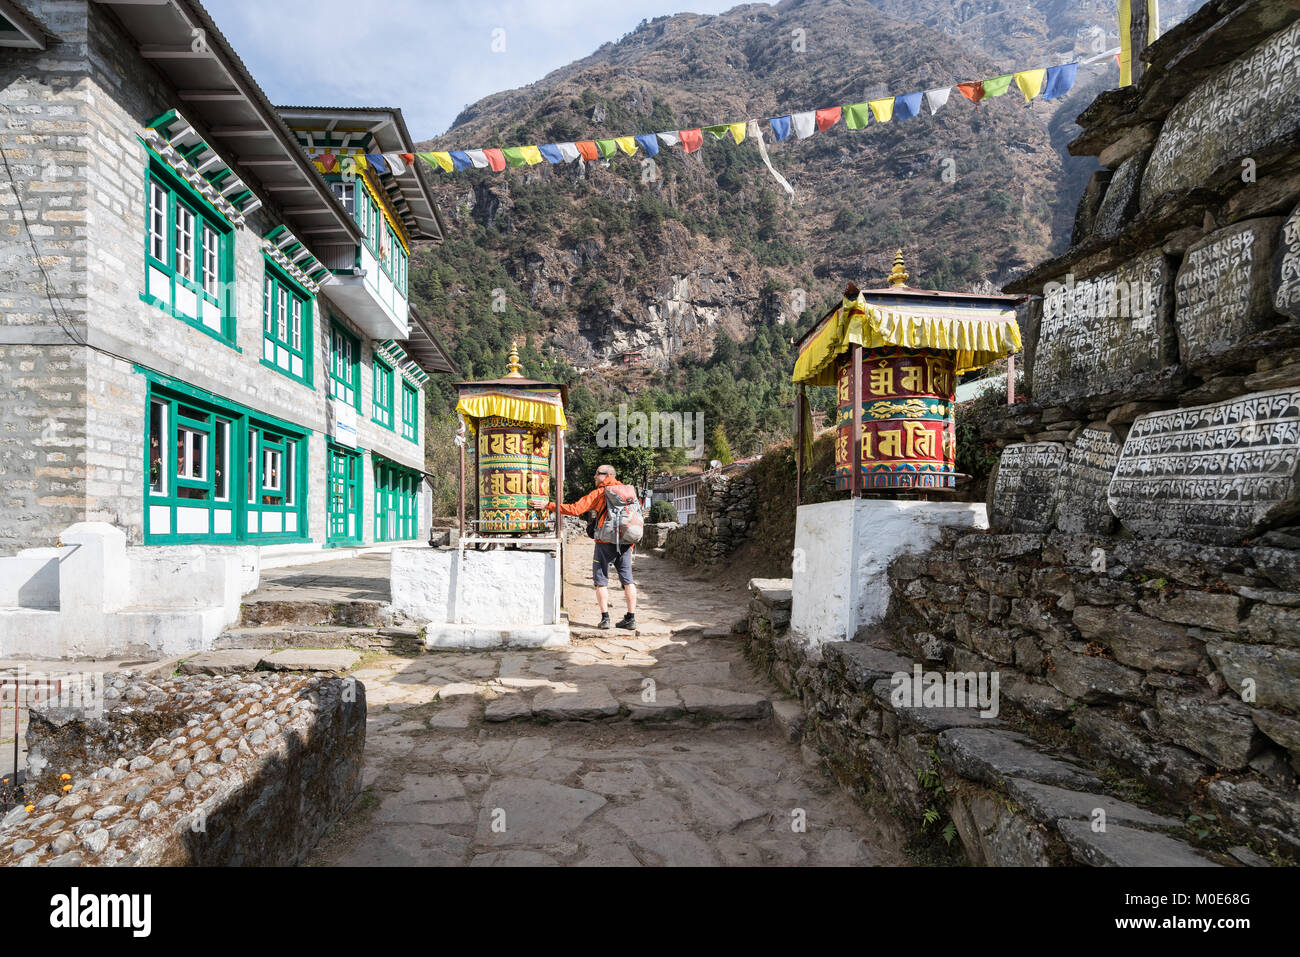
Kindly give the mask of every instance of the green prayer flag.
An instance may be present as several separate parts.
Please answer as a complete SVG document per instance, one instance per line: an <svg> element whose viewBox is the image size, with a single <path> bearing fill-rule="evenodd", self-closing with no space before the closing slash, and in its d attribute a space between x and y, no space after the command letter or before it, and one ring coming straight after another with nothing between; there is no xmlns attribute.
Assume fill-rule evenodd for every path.
<svg viewBox="0 0 1300 957"><path fill-rule="evenodd" d="M1014 74L1007 74L995 78L989 79L983 81L983 89L986 98L1000 96L1006 93L1014 79Z"/></svg>
<svg viewBox="0 0 1300 957"><path fill-rule="evenodd" d="M597 146L600 151L602 158L607 159L613 156L617 150L616 139L600 139L595 141Z"/></svg>
<svg viewBox="0 0 1300 957"><path fill-rule="evenodd" d="M859 129L868 126L870 114L869 104L865 102L843 107L843 112L848 129Z"/></svg>
<svg viewBox="0 0 1300 957"><path fill-rule="evenodd" d="M724 124L722 125L717 125L704 128L705 132L711 133L716 139L720 139L727 134L729 127Z"/></svg>
<svg viewBox="0 0 1300 957"><path fill-rule="evenodd" d="M520 147L507 147L502 150L504 156L507 162L512 166L521 167L527 164Z"/></svg>

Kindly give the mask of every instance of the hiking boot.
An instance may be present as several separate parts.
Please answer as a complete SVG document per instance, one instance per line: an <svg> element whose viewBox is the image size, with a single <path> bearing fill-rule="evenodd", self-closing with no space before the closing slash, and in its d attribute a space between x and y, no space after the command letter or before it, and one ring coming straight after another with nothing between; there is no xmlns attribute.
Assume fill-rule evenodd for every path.
<svg viewBox="0 0 1300 957"><path fill-rule="evenodd" d="M628 613L614 626L620 629L635 630L636 626L635 615Z"/></svg>
<svg viewBox="0 0 1300 957"><path fill-rule="evenodd" d="M609 630L614 626L612 626L610 617L608 613L603 613L597 627L602 630Z"/></svg>

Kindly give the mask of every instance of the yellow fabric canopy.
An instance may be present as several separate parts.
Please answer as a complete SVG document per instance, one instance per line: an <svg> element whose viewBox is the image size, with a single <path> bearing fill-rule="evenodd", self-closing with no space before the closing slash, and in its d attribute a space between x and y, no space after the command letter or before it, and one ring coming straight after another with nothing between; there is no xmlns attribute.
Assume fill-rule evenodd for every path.
<svg viewBox="0 0 1300 957"><path fill-rule="evenodd" d="M835 386L834 359L855 344L871 349L893 346L917 349L934 349L956 353L956 375L977 369L1021 350L1021 336L1012 310L937 308L933 309L911 308L890 309L866 304L864 294L854 299L845 298L841 306L800 353L795 365L793 381L819 386Z"/></svg>
<svg viewBox="0 0 1300 957"><path fill-rule="evenodd" d="M567 430L567 423L559 395L555 394L553 402L542 397L532 398L516 392L494 391L460 395L456 410L465 420L470 431L476 431L476 420L488 417L499 417L522 423L544 427L557 427Z"/></svg>

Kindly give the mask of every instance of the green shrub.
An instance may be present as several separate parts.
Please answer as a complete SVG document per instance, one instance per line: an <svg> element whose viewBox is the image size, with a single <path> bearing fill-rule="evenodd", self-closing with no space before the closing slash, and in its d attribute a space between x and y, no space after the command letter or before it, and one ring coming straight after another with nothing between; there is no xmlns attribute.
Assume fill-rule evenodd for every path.
<svg viewBox="0 0 1300 957"><path fill-rule="evenodd" d="M674 505L668 501L660 500L652 503L649 512L649 521L654 524L671 522L674 523L678 521L678 516Z"/></svg>

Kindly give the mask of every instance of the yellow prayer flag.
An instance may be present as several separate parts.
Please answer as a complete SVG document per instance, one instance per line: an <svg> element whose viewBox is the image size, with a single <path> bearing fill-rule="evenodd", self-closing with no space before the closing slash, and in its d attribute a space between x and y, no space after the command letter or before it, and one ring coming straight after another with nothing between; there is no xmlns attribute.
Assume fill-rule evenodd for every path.
<svg viewBox="0 0 1300 957"><path fill-rule="evenodd" d="M615 137L615 142L619 149L629 156L636 154L637 146L635 137L631 136Z"/></svg>
<svg viewBox="0 0 1300 957"><path fill-rule="evenodd" d="M355 170L364 170L370 166L365 155L361 153L358 153L351 156L355 163ZM442 154L448 156L448 161L450 164L450 159L449 154Z"/></svg>
<svg viewBox="0 0 1300 957"><path fill-rule="evenodd" d="M1015 82L1024 95L1027 102L1040 94L1042 90L1046 75L1046 68L1019 72L1015 74Z"/></svg>
<svg viewBox="0 0 1300 957"><path fill-rule="evenodd" d="M535 165L542 162L543 158L538 147L534 145L532 146L520 146L520 154L529 165Z"/></svg>
<svg viewBox="0 0 1300 957"><path fill-rule="evenodd" d="M895 102L893 97L879 99L870 101L869 100L868 105L877 122L883 123L891 121Z"/></svg>
<svg viewBox="0 0 1300 957"><path fill-rule="evenodd" d="M1132 85L1132 58L1133 54L1131 42L1132 14L1132 0L1118 0L1118 14L1121 45L1120 64L1120 88ZM1138 3L1146 2L1148 17L1147 44L1154 43L1160 34L1159 19L1160 21L1159 0L1137 0Z"/></svg>
<svg viewBox="0 0 1300 957"><path fill-rule="evenodd" d="M446 172L452 172L454 168L454 164L450 156L449 152L433 152L428 155L433 157L436 162L441 169Z"/></svg>
<svg viewBox="0 0 1300 957"><path fill-rule="evenodd" d="M746 136L747 122L738 122L729 125L729 130L735 143L740 144Z"/></svg>

